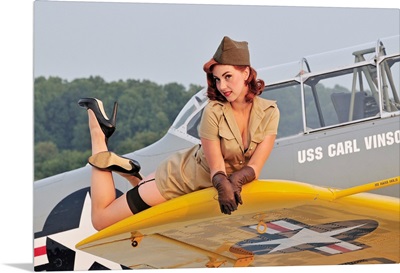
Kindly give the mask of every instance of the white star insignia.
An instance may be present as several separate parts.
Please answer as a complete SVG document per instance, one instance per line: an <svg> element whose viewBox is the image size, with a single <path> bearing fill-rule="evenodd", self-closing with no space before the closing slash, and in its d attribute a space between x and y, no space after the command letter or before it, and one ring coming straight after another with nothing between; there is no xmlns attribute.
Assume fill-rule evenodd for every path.
<svg viewBox="0 0 400 273"><path fill-rule="evenodd" d="M97 232L94 228L91 222L91 199L88 192L87 193L82 211L79 227L74 229L69 230L48 236L48 237L57 242L75 251L75 259L74 270L87 270L96 262L110 269L122 269L120 265L105 259L79 250L75 248L75 245L81 240Z"/></svg>
<svg viewBox="0 0 400 273"><path fill-rule="evenodd" d="M268 253L271 253L304 244L323 243L334 244L344 242L332 236L349 231L350 230L358 228L366 224L361 225L346 228L338 229L331 231L321 233L310 230L305 228L301 230L290 238L277 239L269 241L266 241L258 243L251 243L245 244L242 246L267 245L273 245L280 244Z"/></svg>

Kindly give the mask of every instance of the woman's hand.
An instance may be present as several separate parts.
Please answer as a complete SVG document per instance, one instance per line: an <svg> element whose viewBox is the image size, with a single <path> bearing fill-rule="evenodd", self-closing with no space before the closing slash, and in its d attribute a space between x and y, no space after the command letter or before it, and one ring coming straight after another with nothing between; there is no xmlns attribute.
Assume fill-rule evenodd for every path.
<svg viewBox="0 0 400 273"><path fill-rule="evenodd" d="M217 172L216 172L212 178L212 182L215 188L217 189L218 193L218 199L220 206L221 212L225 214L230 214L237 209L237 204L235 198L234 192L232 188L232 186L225 173L221 171Z"/></svg>
<svg viewBox="0 0 400 273"><path fill-rule="evenodd" d="M244 166L243 168L233 173L229 176L229 181L231 182L234 193L236 204L243 204L241 196L242 186L252 181L256 178L255 173L253 168L249 166Z"/></svg>

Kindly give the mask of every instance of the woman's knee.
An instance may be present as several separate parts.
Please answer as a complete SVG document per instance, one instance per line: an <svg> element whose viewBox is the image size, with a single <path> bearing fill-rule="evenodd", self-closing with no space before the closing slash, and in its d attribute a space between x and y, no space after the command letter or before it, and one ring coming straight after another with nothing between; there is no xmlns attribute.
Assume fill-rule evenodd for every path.
<svg viewBox="0 0 400 273"><path fill-rule="evenodd" d="M105 225L104 218L95 213L92 212L91 218L93 227L98 231L103 229L108 226Z"/></svg>

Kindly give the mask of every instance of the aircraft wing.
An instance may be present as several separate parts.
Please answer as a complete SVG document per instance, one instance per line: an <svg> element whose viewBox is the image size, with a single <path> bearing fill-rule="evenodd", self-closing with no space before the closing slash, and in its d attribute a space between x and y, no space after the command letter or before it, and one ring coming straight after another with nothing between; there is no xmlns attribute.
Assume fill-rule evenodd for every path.
<svg viewBox="0 0 400 273"><path fill-rule="evenodd" d="M244 186L242 193L243 204L231 215L221 214L215 189L211 188L188 194L166 202L139 213L98 232L78 243L76 247L81 250L118 263L133 269L146 268L193 268L247 266L252 267L266 266L364 264L387 264L400 262L400 199L367 193L357 193L373 188L398 184L400 177L390 179L345 190L327 188L291 181L257 180Z"/></svg>

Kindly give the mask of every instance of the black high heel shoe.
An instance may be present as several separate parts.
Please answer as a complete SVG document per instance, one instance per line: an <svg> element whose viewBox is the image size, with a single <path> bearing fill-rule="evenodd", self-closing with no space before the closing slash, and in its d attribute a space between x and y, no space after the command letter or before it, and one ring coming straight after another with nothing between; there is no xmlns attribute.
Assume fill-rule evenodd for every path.
<svg viewBox="0 0 400 273"><path fill-rule="evenodd" d="M136 161L132 159L126 157L120 156L112 152L108 151L105 151L98 153L89 157L88 161L90 165L99 169L102 170L112 171L121 173L126 174L132 175L142 180L142 177L139 172L141 168L140 164Z"/></svg>
<svg viewBox="0 0 400 273"><path fill-rule="evenodd" d="M83 98L78 101L79 106L80 106L87 109L91 109L94 113L99 124L105 136L106 142L107 143L108 142L108 138L113 134L116 128L116 119L118 104L116 101L114 104L113 112L111 120L107 117L106 113L105 113L102 101L99 100L95 98Z"/></svg>

